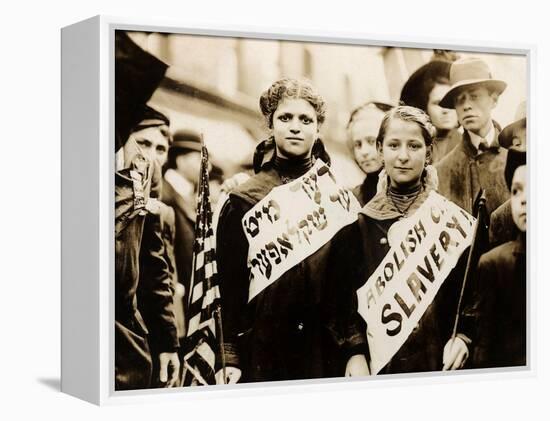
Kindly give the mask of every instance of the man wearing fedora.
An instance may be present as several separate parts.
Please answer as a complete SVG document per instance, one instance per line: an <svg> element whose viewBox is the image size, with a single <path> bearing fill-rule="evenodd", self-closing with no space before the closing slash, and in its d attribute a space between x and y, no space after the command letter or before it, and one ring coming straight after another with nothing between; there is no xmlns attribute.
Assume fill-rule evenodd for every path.
<svg viewBox="0 0 550 421"><path fill-rule="evenodd" d="M451 64L450 79L451 87L440 102L440 107L455 108L460 125L464 128L461 142L445 157L436 166L439 178L439 192L467 211L473 213L474 201L479 190L484 189L486 193L486 203L489 214L509 198L509 193L504 177L504 168L506 161L507 151L498 144L498 137L500 130L499 124L492 120L491 114L497 103L499 97L506 87L506 82L492 78L488 65L480 58L462 58Z"/></svg>

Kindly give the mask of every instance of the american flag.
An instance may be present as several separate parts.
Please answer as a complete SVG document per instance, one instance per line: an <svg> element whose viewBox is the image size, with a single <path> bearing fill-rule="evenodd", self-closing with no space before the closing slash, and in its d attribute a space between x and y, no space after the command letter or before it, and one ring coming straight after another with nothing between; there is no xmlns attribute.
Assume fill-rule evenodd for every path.
<svg viewBox="0 0 550 421"><path fill-rule="evenodd" d="M184 366L186 370L184 385L204 385L215 384L215 372L216 354L220 347L219 343L221 334L220 309L220 295L218 283L215 249L215 239L212 224L212 214L209 196L208 152L203 143L199 185L198 192L195 231L195 239L193 249L193 274L188 311L189 317L187 336L187 343L189 351L184 355Z"/></svg>

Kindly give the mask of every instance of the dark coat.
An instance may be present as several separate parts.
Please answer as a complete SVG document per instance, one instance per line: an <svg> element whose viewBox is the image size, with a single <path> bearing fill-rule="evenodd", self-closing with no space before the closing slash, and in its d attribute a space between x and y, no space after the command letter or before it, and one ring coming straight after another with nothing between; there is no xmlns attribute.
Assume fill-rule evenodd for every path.
<svg viewBox="0 0 550 421"><path fill-rule="evenodd" d="M433 144L432 159L432 163L434 164L440 161L454 149L461 141L462 137L456 128L450 130L444 135L438 134L434 140Z"/></svg>
<svg viewBox="0 0 550 421"><path fill-rule="evenodd" d="M470 213L474 213L474 201L480 188L485 189L487 198L487 209L489 214L508 199L510 195L504 176L504 169L506 162L507 150L498 146L492 147L486 151L478 154L471 142L469 133L464 131L461 142L446 156L436 164L439 180L438 192ZM496 137L499 131L495 123Z"/></svg>
<svg viewBox="0 0 550 421"><path fill-rule="evenodd" d="M171 247L173 247L173 240L172 235L174 223L174 214L172 209L167 206L163 206L159 215L150 214L146 215L140 254L140 278L137 292L138 296L138 307L149 332L150 347L155 353L168 352L174 352L178 346L177 333L173 299L174 293L174 284L173 280L174 272L173 261L171 255Z"/></svg>
<svg viewBox="0 0 550 421"><path fill-rule="evenodd" d="M491 248L498 246L509 241L512 241L517 238L519 232L514 222L512 215L510 198L492 213L490 218L489 241Z"/></svg>
<svg viewBox="0 0 550 421"><path fill-rule="evenodd" d="M463 254L456 266L440 288L436 296L407 340L386 366L381 370L380 374L387 374L434 371L442 370L443 349L447 341L451 337L455 315L457 310L462 278L468 253L468 248ZM388 230L399 218L399 213L391 202L385 198L385 193L380 193L361 211L357 222L344 228L334 237L330 264L342 279L351 279L354 288L353 293L365 283L389 251ZM424 190L410 209L411 213L418 209L427 197L429 192ZM461 329L465 335L471 334L468 329ZM362 330L363 341L366 341L366 331ZM355 300L353 308L356 312L357 305Z"/></svg>
<svg viewBox="0 0 550 421"><path fill-rule="evenodd" d="M517 239L500 245L482 256L479 262L475 299L469 306L477 318L477 333L474 339L474 349L473 362L476 367L493 367L524 366L526 362L526 303L527 299L526 290L526 258L525 235L519 235Z"/></svg>
<svg viewBox="0 0 550 421"><path fill-rule="evenodd" d="M150 387L160 387L164 386L159 382L159 354L166 352L176 352L179 346L174 295L175 288L173 260L170 254L174 239L170 236L173 231L174 219L173 210L169 207L161 204L160 214L148 214L145 219L140 254L140 263L139 283L137 291L138 308L147 328L148 333L147 337L152 361L152 374Z"/></svg>
<svg viewBox="0 0 550 421"><path fill-rule="evenodd" d="M242 371L241 382L303 379L343 376L345 353L342 348L349 350L355 345L351 328L345 332L334 315L336 286L331 280L341 283L346 279L326 276L330 269L327 264L330 242L286 273L247 303L250 273L247 265L248 243L242 228L241 221L245 213L270 192L272 188L282 184L281 178L273 168L259 173L231 193L221 213L217 235L217 252L224 326L225 354L227 364L239 367Z"/></svg>
<svg viewBox="0 0 550 421"><path fill-rule="evenodd" d="M137 290L139 282L139 258L144 227L145 215L143 209L136 208L134 201L133 181L130 175L130 170L126 169L115 173L115 390L121 390L146 388L150 385L152 362L147 337L148 332L142 317L138 309L137 296ZM149 197L152 183L152 172L148 166L143 174L143 193L145 197Z"/></svg>
<svg viewBox="0 0 550 421"><path fill-rule="evenodd" d="M359 202L362 207L368 202L375 196L378 182L378 176L381 171L377 171L366 176L363 182L359 185L355 187L351 190L352 192Z"/></svg>
<svg viewBox="0 0 550 421"><path fill-rule="evenodd" d="M185 287L187 296L189 292L192 271L193 247L195 236L195 220L192 214L195 203L187 203L183 197L175 191L172 185L164 179L162 190L162 201L173 208L175 212L175 238L174 251L178 281Z"/></svg>

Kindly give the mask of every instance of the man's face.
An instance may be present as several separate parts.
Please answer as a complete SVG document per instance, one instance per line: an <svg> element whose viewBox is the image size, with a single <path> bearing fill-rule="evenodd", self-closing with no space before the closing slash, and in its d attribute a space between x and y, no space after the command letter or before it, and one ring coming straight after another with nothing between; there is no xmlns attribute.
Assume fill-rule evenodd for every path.
<svg viewBox="0 0 550 421"><path fill-rule="evenodd" d="M465 129L478 134L487 126L491 119L491 113L496 104L497 94L488 92L490 91L485 86L475 86L465 88L455 97L455 109L460 123Z"/></svg>
<svg viewBox="0 0 550 421"><path fill-rule="evenodd" d="M125 162L131 163L136 154L141 153L149 162L157 161L161 167L167 161L169 142L165 134L168 130L166 126L159 126L157 127L149 127L132 133L124 146Z"/></svg>

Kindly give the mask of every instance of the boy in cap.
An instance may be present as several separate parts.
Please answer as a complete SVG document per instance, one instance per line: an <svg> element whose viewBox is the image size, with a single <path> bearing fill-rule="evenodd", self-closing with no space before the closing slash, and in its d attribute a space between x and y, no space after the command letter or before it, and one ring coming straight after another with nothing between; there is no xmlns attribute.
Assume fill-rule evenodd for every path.
<svg viewBox="0 0 550 421"><path fill-rule="evenodd" d="M516 238L501 245L482 255L479 262L474 287L475 293L470 303L466 304L463 314L473 316L475 320L475 334L473 338L473 353L472 364L473 368L524 366L526 362L526 243L527 217L527 179L526 152L511 148L508 153L505 169L505 179L511 194L510 204L512 218L518 233ZM457 336L454 341L449 341L445 347L444 360L444 369L461 367L469 356L468 345Z"/></svg>
<svg viewBox="0 0 550 421"><path fill-rule="evenodd" d="M517 235L517 229L512 218L510 198L496 209L491 215L490 219L489 240L491 247L495 247L506 242L514 239ZM525 100L519 104L515 117L515 121L509 125L505 127L499 135L499 143L501 147L511 150L526 151L526 107Z"/></svg>
<svg viewBox="0 0 550 421"><path fill-rule="evenodd" d="M496 105L499 97L506 87L506 83L492 78L490 71L486 63L478 58L464 58L452 63L450 70L450 82L452 86L440 102L440 106L455 109L460 124L464 130L461 142L445 157L436 166L439 178L439 192L469 212L473 213L474 201L480 188L485 189L487 200L486 204L489 214L509 198L509 193L505 183L503 172L507 153L498 143L499 125L491 119L492 110Z"/></svg>

